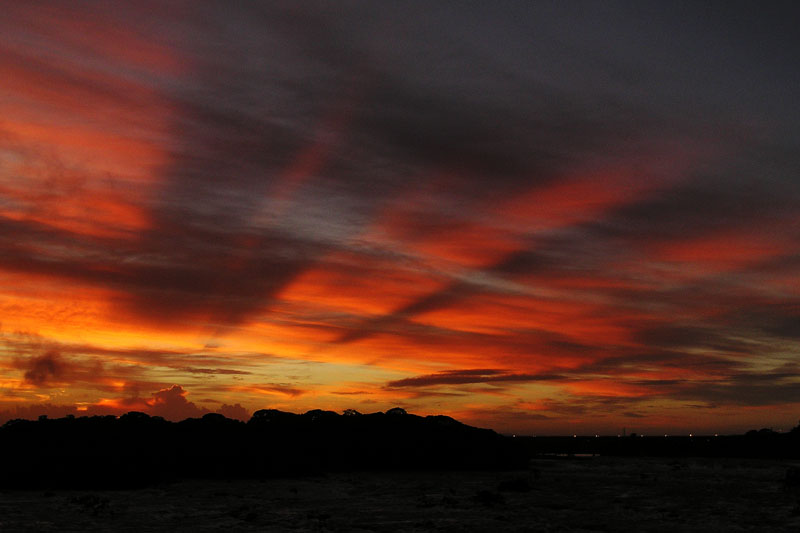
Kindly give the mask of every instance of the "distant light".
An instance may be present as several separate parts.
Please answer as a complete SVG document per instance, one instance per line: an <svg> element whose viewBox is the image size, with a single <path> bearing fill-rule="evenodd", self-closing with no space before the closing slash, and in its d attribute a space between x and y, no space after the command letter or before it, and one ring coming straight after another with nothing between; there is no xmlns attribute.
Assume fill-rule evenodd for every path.
<svg viewBox="0 0 800 533"><path fill-rule="evenodd" d="M512 438L515 438L517 436L514 434L512 434Z"/></svg>
<svg viewBox="0 0 800 533"><path fill-rule="evenodd" d="M693 437L692 432L691 434L690 432L689 437Z"/></svg>
<svg viewBox="0 0 800 533"><path fill-rule="evenodd" d="M668 437L667 433L666 435L665 433L664 437Z"/></svg>
<svg viewBox="0 0 800 533"><path fill-rule="evenodd" d="M576 438L576 434L573 434L573 438Z"/></svg>
<svg viewBox="0 0 800 533"><path fill-rule="evenodd" d="M716 433L713 435L716 437L718 437L718 434Z"/></svg>
<svg viewBox="0 0 800 533"><path fill-rule="evenodd" d="M596 433L595 438L598 438L600 436L597 434Z"/></svg>

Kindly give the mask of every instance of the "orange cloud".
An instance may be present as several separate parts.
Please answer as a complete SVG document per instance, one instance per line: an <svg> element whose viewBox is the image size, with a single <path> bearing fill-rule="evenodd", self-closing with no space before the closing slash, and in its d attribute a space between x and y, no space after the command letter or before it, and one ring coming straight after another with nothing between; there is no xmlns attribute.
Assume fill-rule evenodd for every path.
<svg viewBox="0 0 800 533"><path fill-rule="evenodd" d="M442 281L411 269L398 268L393 261L377 257L361 256L344 252L337 252L330 255L317 267L306 270L280 293L280 298L284 300L336 311L361 314L384 314L418 296L442 286Z"/></svg>
<svg viewBox="0 0 800 533"><path fill-rule="evenodd" d="M716 273L732 270L786 254L791 254L796 244L785 237L767 233L753 233L738 231L726 231L698 237L689 237L679 241L667 242L653 247L653 258L662 261L683 264L691 271L702 273Z"/></svg>

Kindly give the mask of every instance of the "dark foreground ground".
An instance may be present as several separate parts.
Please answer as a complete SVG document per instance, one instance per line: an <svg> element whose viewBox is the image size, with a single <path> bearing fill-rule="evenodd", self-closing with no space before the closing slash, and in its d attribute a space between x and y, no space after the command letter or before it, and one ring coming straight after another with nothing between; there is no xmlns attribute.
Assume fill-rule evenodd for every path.
<svg viewBox="0 0 800 533"><path fill-rule="evenodd" d="M535 459L528 470L497 472L342 473L291 479L216 481L182 481L133 490L0 490L0 531L303 531L739 531L800 531L800 485L787 472L799 462L750 459L687 459L594 457L586 459Z"/></svg>

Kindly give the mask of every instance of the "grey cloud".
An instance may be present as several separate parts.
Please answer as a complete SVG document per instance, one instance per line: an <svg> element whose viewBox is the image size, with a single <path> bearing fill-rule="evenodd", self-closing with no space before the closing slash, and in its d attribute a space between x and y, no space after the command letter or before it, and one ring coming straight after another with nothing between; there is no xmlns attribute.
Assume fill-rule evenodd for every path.
<svg viewBox="0 0 800 533"><path fill-rule="evenodd" d="M32 351L26 354L22 354L12 361L13 366L23 371L24 382L39 387L49 387L78 381L87 382L94 382L120 369L106 369L100 361L94 361L64 357L57 349L50 348L43 352L36 353ZM126 373L123 369L120 373Z"/></svg>
<svg viewBox="0 0 800 533"><path fill-rule="evenodd" d="M466 370L444 371L433 374L417 376L388 382L387 386L391 388L420 387L436 385L455 385L481 383L522 382L550 381L563 379L561 375L547 374L534 374L516 373L491 369Z"/></svg>
<svg viewBox="0 0 800 533"><path fill-rule="evenodd" d="M24 362L25 371L24 376L26 382L39 386L47 385L52 381L59 381L69 369L68 364L62 360L60 355L54 351L50 351L40 356L32 358Z"/></svg>
<svg viewBox="0 0 800 533"><path fill-rule="evenodd" d="M729 338L731 332L723 325L709 326L660 324L659 325L635 331L634 338L644 346L668 348L693 347L702 347L732 353L751 353L758 348L748 343Z"/></svg>

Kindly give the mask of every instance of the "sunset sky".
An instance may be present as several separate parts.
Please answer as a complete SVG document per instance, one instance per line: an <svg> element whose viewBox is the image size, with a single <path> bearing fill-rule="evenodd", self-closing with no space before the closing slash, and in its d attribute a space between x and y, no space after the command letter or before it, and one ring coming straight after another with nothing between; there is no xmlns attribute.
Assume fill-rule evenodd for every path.
<svg viewBox="0 0 800 533"><path fill-rule="evenodd" d="M511 433L736 432L762 427L789 430L800 416L800 10L794 2L67 2L4 2L0 19L0 421L22 417L123 413L134 409L176 420L213 411L244 419L257 408L381 411L398 405L418 414L446 414L471 424Z"/></svg>

